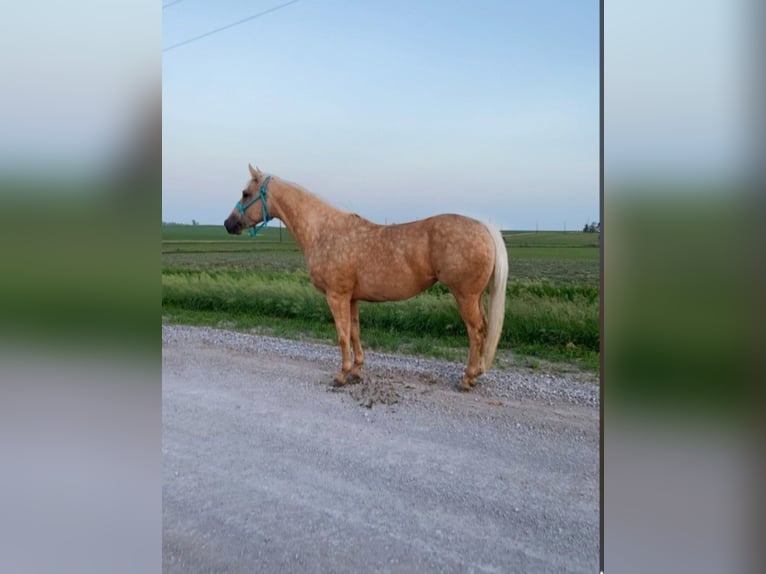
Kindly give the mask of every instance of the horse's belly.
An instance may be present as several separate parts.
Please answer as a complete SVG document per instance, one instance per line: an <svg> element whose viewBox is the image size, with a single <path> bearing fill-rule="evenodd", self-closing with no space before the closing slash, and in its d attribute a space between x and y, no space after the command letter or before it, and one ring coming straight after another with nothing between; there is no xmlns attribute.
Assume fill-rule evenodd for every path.
<svg viewBox="0 0 766 574"><path fill-rule="evenodd" d="M368 301L382 302L383 301L394 301L408 299L420 293L435 283L436 279L432 277L413 277L405 278L394 276L387 278L379 278L376 280L370 281L363 278L358 279L354 292L353 298Z"/></svg>

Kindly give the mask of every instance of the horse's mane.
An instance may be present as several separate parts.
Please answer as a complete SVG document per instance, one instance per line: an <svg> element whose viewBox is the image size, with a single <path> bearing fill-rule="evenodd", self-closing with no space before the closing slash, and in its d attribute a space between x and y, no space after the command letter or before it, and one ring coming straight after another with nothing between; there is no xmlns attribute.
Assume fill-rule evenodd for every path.
<svg viewBox="0 0 766 574"><path fill-rule="evenodd" d="M288 185L317 200L323 203L330 205L327 201L307 189L301 185L294 182L278 176L269 173L265 173L261 172L261 179L257 182L260 186L265 178L270 177L273 179L277 179L283 183ZM246 187L253 183L254 179L250 178L246 185Z"/></svg>
<svg viewBox="0 0 766 574"><path fill-rule="evenodd" d="M329 201L310 191L301 185L286 179L276 176L271 177L276 177L282 182L292 187L313 199L333 209L350 215L364 221L369 221L357 213L353 213L347 210L342 209L330 203Z"/></svg>
<svg viewBox="0 0 766 574"><path fill-rule="evenodd" d="M307 189L301 185L286 179L276 176L272 176L272 178L276 178L288 185L317 200L329 205L327 201L316 194Z"/></svg>

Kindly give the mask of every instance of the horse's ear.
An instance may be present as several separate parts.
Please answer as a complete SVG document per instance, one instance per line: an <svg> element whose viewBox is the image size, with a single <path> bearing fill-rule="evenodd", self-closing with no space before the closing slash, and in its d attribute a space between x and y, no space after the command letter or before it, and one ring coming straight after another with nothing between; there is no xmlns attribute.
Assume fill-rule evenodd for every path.
<svg viewBox="0 0 766 574"><path fill-rule="evenodd" d="M253 168L251 164L248 164L249 171L253 179L257 179L258 177L261 173L259 169L257 168Z"/></svg>

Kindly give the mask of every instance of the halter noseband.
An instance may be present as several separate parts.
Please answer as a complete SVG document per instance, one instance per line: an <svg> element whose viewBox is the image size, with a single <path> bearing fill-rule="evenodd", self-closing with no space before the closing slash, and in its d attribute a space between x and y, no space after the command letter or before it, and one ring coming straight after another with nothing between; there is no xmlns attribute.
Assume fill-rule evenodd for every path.
<svg viewBox="0 0 766 574"><path fill-rule="evenodd" d="M269 215L267 207L267 186L272 176L267 176L262 183L258 195L244 205L242 205L241 201L238 201L236 205L237 210L241 213L248 231L251 237L255 237L258 231L266 225L273 217ZM253 226L248 225L248 221L245 211L258 200L261 200L262 204L262 214L263 218L262 222Z"/></svg>

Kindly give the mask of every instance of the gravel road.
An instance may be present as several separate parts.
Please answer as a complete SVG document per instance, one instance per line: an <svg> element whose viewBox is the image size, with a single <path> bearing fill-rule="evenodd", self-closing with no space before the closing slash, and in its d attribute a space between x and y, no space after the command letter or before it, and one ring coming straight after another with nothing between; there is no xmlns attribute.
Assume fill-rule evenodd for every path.
<svg viewBox="0 0 766 574"><path fill-rule="evenodd" d="M495 369L483 376L470 394L455 388L464 367L458 363L368 352L363 383L336 390L330 385L340 357L335 347L209 328L163 325L163 572L356 572L594 572L598 571L599 480L598 453L598 387L591 382L516 368Z"/></svg>

